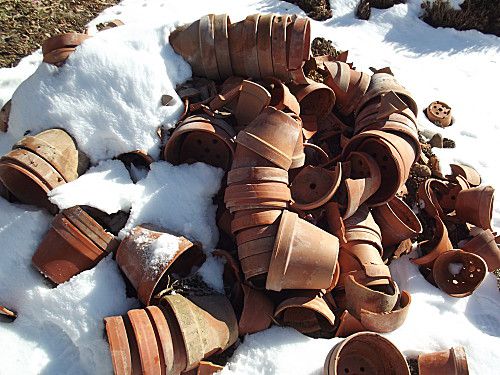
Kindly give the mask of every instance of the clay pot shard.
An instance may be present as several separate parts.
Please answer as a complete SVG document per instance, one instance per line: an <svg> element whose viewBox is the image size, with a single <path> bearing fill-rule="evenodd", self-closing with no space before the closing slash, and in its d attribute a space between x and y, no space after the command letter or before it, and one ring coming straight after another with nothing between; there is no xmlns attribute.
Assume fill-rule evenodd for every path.
<svg viewBox="0 0 500 375"><path fill-rule="evenodd" d="M457 217L468 223L473 224L484 229L491 229L491 224L493 209L493 201L494 189L490 186L481 186L473 188L461 190L457 195L455 208Z"/></svg>
<svg viewBox="0 0 500 375"><path fill-rule="evenodd" d="M262 86L256 83L244 79L235 112L235 116L239 126L246 126L252 121L261 113L263 109L269 105L271 98L271 94Z"/></svg>
<svg viewBox="0 0 500 375"><path fill-rule="evenodd" d="M465 349L461 346L453 347L447 350L437 352L420 354L418 357L418 370L420 375L434 375L438 374L443 375L469 375L469 371Z"/></svg>
<svg viewBox="0 0 500 375"><path fill-rule="evenodd" d="M8 124L10 115L12 101L9 99L2 107L0 111L0 132L7 132L8 128Z"/></svg>
<svg viewBox="0 0 500 375"><path fill-rule="evenodd" d="M446 176L448 179L455 180L457 179L457 175L463 177L471 187L478 187L481 183L481 177L479 173L473 168L469 166L461 164L450 164L451 174Z"/></svg>
<svg viewBox="0 0 500 375"><path fill-rule="evenodd" d="M62 65L69 56L76 48L78 46L91 36L87 34L73 33L65 33L67 34L62 34L46 39L42 44L43 61L58 66Z"/></svg>
<svg viewBox="0 0 500 375"><path fill-rule="evenodd" d="M63 283L84 270L91 269L103 258L118 247L118 241L80 207L76 206L63 211L55 217L49 230L33 255L32 264L43 274L56 284Z"/></svg>
<svg viewBox="0 0 500 375"><path fill-rule="evenodd" d="M367 310L361 309L360 316L360 322L367 330L379 333L386 333L391 332L402 326L408 314L411 303L411 297L410 293L406 291L402 291L398 302L392 311L383 313L375 313Z"/></svg>
<svg viewBox="0 0 500 375"><path fill-rule="evenodd" d="M133 182L135 183L144 177L149 172L151 163L153 163L154 159L144 151L140 150L137 150L121 154L115 158L123 162L128 171Z"/></svg>
<svg viewBox="0 0 500 375"><path fill-rule="evenodd" d="M324 205L333 197L340 185L342 174L341 164L339 163L335 166L335 171L330 171L321 167L307 166L302 169L293 180L290 188L292 196L293 202L292 206L297 209L302 210L311 210Z"/></svg>
<svg viewBox="0 0 500 375"><path fill-rule="evenodd" d="M425 113L427 117L430 121L436 125L444 128L449 126L452 124L452 120L451 107L445 103L440 101L434 101L426 108Z"/></svg>
<svg viewBox="0 0 500 375"><path fill-rule="evenodd" d="M262 331L266 329L271 325L274 306L271 300L262 292L244 284L241 284L244 293L242 310L238 325L239 335L241 336Z"/></svg>
<svg viewBox="0 0 500 375"><path fill-rule="evenodd" d="M476 288L481 284L485 277L487 272L487 266L485 262L480 256L460 250L451 250L443 253L438 256L433 265L433 277L437 286L446 293L453 297L459 298L471 295Z"/></svg>
<svg viewBox="0 0 500 375"><path fill-rule="evenodd" d="M269 105L273 106L275 108L284 112L291 112L300 115L300 105L295 96L290 92L289 88L285 85L278 79L274 77L270 77L264 76L263 84L270 93L271 97Z"/></svg>
<svg viewBox="0 0 500 375"><path fill-rule="evenodd" d="M1 306L0 304L0 322L3 321L10 322L14 321L17 317L17 313L11 310L4 306Z"/></svg>
<svg viewBox="0 0 500 375"><path fill-rule="evenodd" d="M143 224L132 229L130 233L121 243L116 252L116 262L137 291L139 300L148 306L155 295L167 287L168 275L176 274L182 277L188 275L194 266L199 266L204 262L205 258L199 243L190 241L186 238L150 224ZM162 246L162 241L168 243L169 253L158 258L154 255L156 246Z"/></svg>
<svg viewBox="0 0 500 375"><path fill-rule="evenodd" d="M284 210L282 215L273 250L265 289L278 291L285 289L318 289L327 288L331 285L337 261L339 243L338 238L299 218L297 214Z"/></svg>
<svg viewBox="0 0 500 375"><path fill-rule="evenodd" d="M339 343L330 351L325 361L323 373L325 375L355 374L360 373L384 375L398 374L399 375L409 375L410 371L403 355L396 346L379 334L368 332L360 332L350 336Z"/></svg>
<svg viewBox="0 0 500 375"><path fill-rule="evenodd" d="M433 263L439 255L453 248L448 236L448 232L443 222L439 217L435 217L435 231L431 240L422 241L419 246L423 251L426 254L421 257L412 259L410 260L415 264L429 268L432 268Z"/></svg>
<svg viewBox="0 0 500 375"><path fill-rule="evenodd" d="M492 272L495 270L500 268L500 249L496 242L495 235L489 230L481 230L479 234L476 235L470 240L461 247L462 250L475 254L479 256L484 259L488 266L488 271Z"/></svg>

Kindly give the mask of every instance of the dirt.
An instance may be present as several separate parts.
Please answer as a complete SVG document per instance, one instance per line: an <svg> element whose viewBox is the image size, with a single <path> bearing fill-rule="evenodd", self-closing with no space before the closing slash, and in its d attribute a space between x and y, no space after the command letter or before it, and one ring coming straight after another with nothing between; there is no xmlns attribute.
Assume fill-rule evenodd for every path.
<svg viewBox="0 0 500 375"><path fill-rule="evenodd" d="M102 10L118 3L118 0L89 0L85 1L73 0L62 1L44 0L0 0L0 68L16 66L20 59L36 50L46 38L61 33L74 31L83 32L86 24L98 15Z"/></svg>
<svg viewBox="0 0 500 375"><path fill-rule="evenodd" d="M285 1L298 6L306 13L308 17L318 21L323 21L328 19L332 17L332 12L330 6L329 0L283 0Z"/></svg>

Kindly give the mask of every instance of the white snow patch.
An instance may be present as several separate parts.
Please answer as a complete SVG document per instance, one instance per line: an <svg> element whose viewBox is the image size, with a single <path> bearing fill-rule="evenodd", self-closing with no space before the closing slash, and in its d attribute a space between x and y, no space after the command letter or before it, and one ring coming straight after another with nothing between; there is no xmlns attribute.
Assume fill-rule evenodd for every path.
<svg viewBox="0 0 500 375"><path fill-rule="evenodd" d="M127 211L130 209L139 189L134 185L127 170L121 161L117 160L109 160L100 162L97 166L91 168L83 175L74 181L67 183L56 188L49 193L50 200L61 209L65 209L77 205L88 205L98 209L109 214L115 213L120 210Z"/></svg>
<svg viewBox="0 0 500 375"><path fill-rule="evenodd" d="M136 247L141 251L141 260L143 264L143 269L147 270L148 275L152 278L155 278L164 267L175 255L179 251L180 238L174 235L168 233L165 233L152 242L150 242L148 236L140 236L134 239L135 244L139 246Z"/></svg>
<svg viewBox="0 0 500 375"><path fill-rule="evenodd" d="M209 256L199 269L198 272L201 276L205 283L217 292L223 294L224 292L223 276L225 260L220 257Z"/></svg>

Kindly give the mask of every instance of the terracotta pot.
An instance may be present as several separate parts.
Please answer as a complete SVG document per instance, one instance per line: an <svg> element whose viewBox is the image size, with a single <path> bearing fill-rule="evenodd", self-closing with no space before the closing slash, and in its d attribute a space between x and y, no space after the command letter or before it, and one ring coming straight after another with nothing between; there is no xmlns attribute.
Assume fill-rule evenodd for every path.
<svg viewBox="0 0 500 375"><path fill-rule="evenodd" d="M380 227L382 234L382 243L384 247L396 245L406 239L413 238L422 232L422 226L418 218L409 206L408 206L400 199L396 197L384 205L376 207L372 211L374 218Z"/></svg>
<svg viewBox="0 0 500 375"><path fill-rule="evenodd" d="M336 61L332 62L325 62L324 65L328 73L325 83L334 91L337 99L334 107L344 116L348 116L353 113L369 86L370 82L370 77L368 74L351 69L349 65L340 61Z"/></svg>
<svg viewBox="0 0 500 375"><path fill-rule="evenodd" d="M262 86L256 83L246 80L244 80L242 84L237 106L234 114L239 126L246 126L251 122L261 113L263 109L269 105L271 97L270 93Z"/></svg>
<svg viewBox="0 0 500 375"><path fill-rule="evenodd" d="M287 61L286 36L286 29L291 20L289 15L276 15L273 20L271 36L272 42L273 66L274 76L285 82L289 80Z"/></svg>
<svg viewBox="0 0 500 375"><path fill-rule="evenodd" d="M428 268L432 268L434 262L439 255L454 248L450 241L448 236L448 232L443 222L439 217L435 217L435 230L432 239L428 240L422 241L419 245L425 255L418 258L411 259L412 263Z"/></svg>
<svg viewBox="0 0 500 375"><path fill-rule="evenodd" d="M242 284L244 296L243 307L240 319L238 325L240 337L241 336L262 331L266 329L271 325L274 307L272 302L263 292Z"/></svg>
<svg viewBox="0 0 500 375"><path fill-rule="evenodd" d="M291 197L290 191L287 185L280 183L268 182L270 183L251 184L231 185L225 190L224 200L228 208L243 204L247 204L258 203L266 201L270 202L275 201L286 202L290 201Z"/></svg>
<svg viewBox="0 0 500 375"><path fill-rule="evenodd" d="M371 77L370 84L365 94L358 105L356 110L356 114L361 111L365 104L387 92L392 91L396 93L407 105L417 117L418 109L416 103L411 94L402 86L398 83L392 74L380 72L381 73L374 73Z"/></svg>
<svg viewBox="0 0 500 375"><path fill-rule="evenodd" d="M87 34L73 33L65 33L67 34L62 34L46 39L42 44L43 61L49 63L59 66L63 63L76 48L78 46L91 36Z"/></svg>
<svg viewBox="0 0 500 375"><path fill-rule="evenodd" d="M200 40L200 20L193 21L193 23L179 27L170 34L169 38L169 42L175 52L182 56L191 66L194 76L203 76L204 72L201 57Z"/></svg>
<svg viewBox="0 0 500 375"><path fill-rule="evenodd" d="M236 149L231 167L231 169L245 168L256 167L270 167L280 169L282 168L277 168L275 164L268 160L264 158L255 152L240 144L237 144Z"/></svg>
<svg viewBox="0 0 500 375"><path fill-rule="evenodd" d="M333 331L335 326L335 316L323 297L315 291L309 292L303 293L299 293L293 294L278 305L274 313L274 318L280 325L289 326L304 334L309 334L328 333Z"/></svg>
<svg viewBox="0 0 500 375"><path fill-rule="evenodd" d="M297 141L301 128L300 123L287 114L272 107L266 107L256 119L249 124L245 130L240 132L237 137L237 142L258 154L283 169L288 170L292 162L292 158Z"/></svg>
<svg viewBox="0 0 500 375"><path fill-rule="evenodd" d="M310 22L308 18L301 18L297 17L287 27L287 34L286 38L287 52L288 70L294 70L301 69L304 61L308 60L310 56L311 32Z"/></svg>
<svg viewBox="0 0 500 375"><path fill-rule="evenodd" d="M2 107L0 111L0 132L7 132L8 128L9 116L10 118L11 104L12 102L10 98Z"/></svg>
<svg viewBox="0 0 500 375"><path fill-rule="evenodd" d="M264 14L260 16L257 27L257 51L260 75L260 77L270 77L274 75L273 68L272 43L271 35L272 31L273 20L275 16L274 14Z"/></svg>
<svg viewBox="0 0 500 375"><path fill-rule="evenodd" d="M90 216L78 206L63 210L63 211L55 217L49 230L33 255L32 263L38 270L56 284L65 282L82 271L93 268L101 259L118 248L118 241Z"/></svg>
<svg viewBox="0 0 500 375"><path fill-rule="evenodd" d="M228 170L231 166L235 145L234 140L235 132L226 122L220 119L212 118L206 115L198 115L186 118L174 131L164 148L163 155L165 160L175 165L181 164L187 162L189 163L197 161L204 162L208 164Z"/></svg>
<svg viewBox="0 0 500 375"><path fill-rule="evenodd" d="M447 127L451 125L452 121L451 107L445 103L440 101L434 101L426 108L425 113L428 119L433 123L441 127Z"/></svg>
<svg viewBox="0 0 500 375"><path fill-rule="evenodd" d="M379 291L362 285L355 277L361 274L359 272L349 273L345 279L346 308L352 315L360 320L361 310L365 310L374 313L388 313L392 311L398 301L399 293L399 289L396 283L391 279L389 279L389 285L384 288L386 292Z"/></svg>
<svg viewBox="0 0 500 375"><path fill-rule="evenodd" d="M242 230L236 234L236 242L238 246L247 242L267 237L276 237L277 232L278 228L278 223L274 224L257 226Z"/></svg>
<svg viewBox="0 0 500 375"><path fill-rule="evenodd" d="M215 44L214 29L215 31L214 20L215 16L212 14L201 16L199 27L199 42L201 58L204 70L204 76L213 80L219 80L220 78L217 62Z"/></svg>
<svg viewBox="0 0 500 375"><path fill-rule="evenodd" d="M255 280L262 278L265 285L265 277L268 272L272 252L266 252L259 254L241 259L240 260L241 265L243 272L245 276L245 280L253 286L260 289L260 283L257 283Z"/></svg>
<svg viewBox="0 0 500 375"><path fill-rule="evenodd" d="M339 343L331 350L326 359L323 372L325 375L350 374L360 373L385 375L396 374L401 375L410 374L409 368L403 355L391 342L379 334L368 332L360 332L350 336Z"/></svg>
<svg viewBox="0 0 500 375"><path fill-rule="evenodd" d="M304 143L304 152L306 156L306 164L316 166L330 162L329 161L329 157L327 153L320 147L314 144L310 143Z"/></svg>
<svg viewBox="0 0 500 375"><path fill-rule="evenodd" d="M144 151L140 150L136 150L118 155L117 159L121 161L129 168L133 165L149 169L150 164L155 160Z"/></svg>
<svg viewBox="0 0 500 375"><path fill-rule="evenodd" d="M169 295L162 298L160 302L165 309L165 313L175 318L178 323L186 351L187 364L184 371L194 369L201 360L213 354L218 353L223 351L236 342L238 335L238 325L234 311L228 299L224 296L217 295L207 296L193 296L186 298L180 295Z"/></svg>
<svg viewBox="0 0 500 375"><path fill-rule="evenodd" d="M280 168L268 167L246 167L242 168L231 169L228 173L227 176L227 182L229 185L237 183L245 183L268 182L278 182L288 184L288 173L284 170Z"/></svg>
<svg viewBox="0 0 500 375"><path fill-rule="evenodd" d="M221 371L225 367L206 361L201 361L198 366L196 370L196 375L212 375L217 373Z"/></svg>
<svg viewBox="0 0 500 375"><path fill-rule="evenodd" d="M366 330L379 333L386 333L391 332L402 326L402 325L406 319L411 303L411 296L409 292L402 290L399 300L395 307L392 311L383 313L376 313L361 309L360 314L360 322Z"/></svg>
<svg viewBox="0 0 500 375"><path fill-rule="evenodd" d="M260 14L248 15L245 20L229 25L228 24L229 49L233 71L236 76L259 78L260 74L258 62L257 43L257 28L260 16Z"/></svg>
<svg viewBox="0 0 500 375"><path fill-rule="evenodd" d="M254 227L261 226L270 225L277 221L281 214L281 210L269 210L264 212L246 215L238 218L233 219L231 225L233 233L236 233L242 230Z"/></svg>
<svg viewBox="0 0 500 375"><path fill-rule="evenodd" d="M451 296L459 298L471 295L476 288L481 284L485 277L487 272L487 267L486 263L480 256L460 250L451 250L440 254L436 259L432 267L434 280L439 288ZM450 269L453 263L462 264L459 272L455 274Z"/></svg>
<svg viewBox="0 0 500 375"><path fill-rule="evenodd" d="M417 193L418 198L424 202L423 208L426 213L432 217L443 217L443 212L438 201L436 191L447 188L443 181L437 180L438 179L428 178L425 182L420 184Z"/></svg>
<svg viewBox="0 0 500 375"><path fill-rule="evenodd" d="M269 105L270 105L281 111L295 113L296 115L300 115L300 106L295 96L290 92L289 88L285 85L278 79L274 77L268 76L263 75L264 78L263 83L266 88L271 94L271 99ZM264 15L260 18L263 19Z"/></svg>
<svg viewBox="0 0 500 375"><path fill-rule="evenodd" d="M302 219L298 218L297 214L284 210L281 219L274 247L265 289L278 291L285 289L316 289L327 288L331 285L338 254L339 242L337 238Z"/></svg>
<svg viewBox="0 0 500 375"><path fill-rule="evenodd" d="M500 268L500 249L497 245L495 235L489 230L481 230L479 234L475 235L473 238L463 245L462 245L461 249L467 252L473 253L479 256L484 259L488 266L488 271L492 272L495 270Z"/></svg>
<svg viewBox="0 0 500 375"><path fill-rule="evenodd" d="M336 192L340 184L342 176L342 170L339 162L334 171L330 171L321 167L307 166L302 169L293 180L290 188L293 200L293 207L302 210L309 210L317 208L327 203L333 196Z"/></svg>
<svg viewBox="0 0 500 375"><path fill-rule="evenodd" d="M484 229L491 229L491 223L493 208L493 199L494 189L490 186L481 186L473 188L461 190L457 196L455 209L456 209L456 216L464 221L475 225Z"/></svg>
<svg viewBox="0 0 500 375"><path fill-rule="evenodd" d="M295 95L300 106L300 115L313 115L319 118L323 117L330 113L335 103L335 94L327 85L313 81L309 84L305 85L291 85L290 88L291 92Z"/></svg>
<svg viewBox="0 0 500 375"><path fill-rule="evenodd" d="M0 322L10 322L14 321L17 317L17 313L5 307L0 305Z"/></svg>
<svg viewBox="0 0 500 375"><path fill-rule="evenodd" d="M359 243L367 243L375 246L379 253L382 253L381 230L373 218L373 217L367 205L361 205L354 215L343 221L344 229L344 234L346 242Z"/></svg>
<svg viewBox="0 0 500 375"><path fill-rule="evenodd" d="M283 209L288 207L288 201L266 200L261 200L256 199L252 200L236 201L234 206L228 206L230 213L235 214L236 212L248 210L261 209Z"/></svg>
<svg viewBox="0 0 500 375"><path fill-rule="evenodd" d="M305 153L304 152L304 139L303 134L299 134L295 148L292 157L292 162L290 166L290 169L295 169L303 167L305 163L306 157Z"/></svg>
<svg viewBox="0 0 500 375"><path fill-rule="evenodd" d="M244 243L238 246L238 258L242 261L247 258L256 256L261 254L268 253L272 252L275 238L271 236L272 237L266 237ZM266 268L269 266L265 264ZM245 271L244 267L243 269L244 273Z"/></svg>
<svg viewBox="0 0 500 375"><path fill-rule="evenodd" d="M465 349L461 346L457 346L444 351L421 354L418 357L418 370L420 375L434 375L438 374L443 375L468 375L469 371Z"/></svg>
<svg viewBox="0 0 500 375"><path fill-rule="evenodd" d="M224 80L234 75L233 74L229 50L228 26L231 25L230 17L226 14L221 14L219 15L215 15L213 20L214 26L214 31L215 51L218 69L220 78Z"/></svg>
<svg viewBox="0 0 500 375"><path fill-rule="evenodd" d="M462 176L467 182L471 187L475 187L481 185L481 177L479 173L473 168L469 166L461 164L450 164L451 171L451 175L445 177L450 179L455 180L457 176Z"/></svg>
<svg viewBox="0 0 500 375"><path fill-rule="evenodd" d="M346 310L344 310L339 319L340 322L334 337L347 337L353 334L360 332L367 331L362 324Z"/></svg>
<svg viewBox="0 0 500 375"><path fill-rule="evenodd" d="M143 224L132 229L130 233L121 243L116 252L116 260L121 269L137 291L139 300L148 306L154 296L165 288L168 281L168 275L175 273L182 277L190 273L192 267L201 265L204 261L205 257L201 249L201 244L194 242L194 243L183 237L149 224ZM167 235L172 237L172 241L176 236L178 243L178 249L173 255L171 259L161 260L156 264L152 258L152 245L161 235Z"/></svg>

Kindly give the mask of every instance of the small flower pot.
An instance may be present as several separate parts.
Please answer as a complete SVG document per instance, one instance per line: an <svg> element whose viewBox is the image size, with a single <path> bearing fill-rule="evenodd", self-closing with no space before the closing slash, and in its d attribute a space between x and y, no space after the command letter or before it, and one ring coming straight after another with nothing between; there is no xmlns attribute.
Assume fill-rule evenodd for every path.
<svg viewBox="0 0 500 375"><path fill-rule="evenodd" d="M453 297L461 298L471 295L476 288L480 285L486 276L487 270L487 266L485 261L480 256L460 250L451 250L440 254L436 259L432 267L434 280L437 286L446 293ZM461 264L460 270L455 275L450 269L452 264Z"/></svg>
<svg viewBox="0 0 500 375"><path fill-rule="evenodd" d="M332 111L336 98L333 90L324 84L312 81L312 82L306 85L291 85L290 90L295 96L300 106L300 115L313 115L319 118L325 117L327 115Z"/></svg>
<svg viewBox="0 0 500 375"><path fill-rule="evenodd" d="M390 341L378 334L369 332L360 332L350 336L339 343L331 350L326 359L324 366L324 374L332 375L364 373L369 374L392 375L390 374L407 375L411 374L403 354Z"/></svg>
<svg viewBox="0 0 500 375"><path fill-rule="evenodd" d="M436 125L444 128L449 126L452 124L452 120L451 107L445 103L440 101L434 101L425 109L425 114L429 120Z"/></svg>
<svg viewBox="0 0 500 375"><path fill-rule="evenodd" d="M300 115L300 105L297 100L295 96L290 92L289 88L285 85L278 79L274 77L270 76L264 76L263 84L270 93L271 95L270 105L281 111L291 113L295 113L296 115Z"/></svg>
<svg viewBox="0 0 500 375"><path fill-rule="evenodd" d="M457 217L464 221L475 225L484 229L491 229L491 223L493 208L493 201L494 189L490 186L481 186L473 188L461 190L457 196L455 208Z"/></svg>
<svg viewBox="0 0 500 375"><path fill-rule="evenodd" d="M200 161L229 171L232 162L235 145L234 140L235 132L225 121L204 115L187 117L175 130L168 141L163 151L164 159L169 162L175 165Z"/></svg>
<svg viewBox="0 0 500 375"><path fill-rule="evenodd" d="M274 307L272 302L263 292L246 285L242 284L243 291L244 295L242 312L238 324L239 336L250 334L262 331L266 329L271 325Z"/></svg>
<svg viewBox="0 0 500 375"><path fill-rule="evenodd" d="M422 232L422 226L419 220L411 208L400 199L396 197L386 204L373 209L373 216L380 227L382 234L382 243L384 247L397 245L405 239L414 238Z"/></svg>
<svg viewBox="0 0 500 375"><path fill-rule="evenodd" d="M214 24L214 29L215 51L218 69L220 78L224 80L232 76L233 76L233 72L231 62L229 50L228 33L228 28L231 23L229 16L226 14L221 14L219 15L215 15L213 20Z"/></svg>
<svg viewBox="0 0 500 375"><path fill-rule="evenodd" d="M495 270L500 268L500 249L497 244L495 236L490 230L483 230L462 246L461 249L467 252L469 252L477 255L484 259L488 266L488 271L492 272Z"/></svg>
<svg viewBox="0 0 500 375"><path fill-rule="evenodd" d="M146 305L149 305L153 297L167 286L167 276L174 273L180 276L185 276L191 272L192 267L199 266L204 262L205 258L199 243L195 242L194 243L185 238L148 224L144 224L133 228L129 235L122 241L116 252L116 260L120 268L137 291L138 299ZM178 243L178 248L171 258L164 258L157 259L153 256L154 248L153 243L164 234L172 237L172 241L176 236Z"/></svg>
<svg viewBox="0 0 500 375"><path fill-rule="evenodd" d="M439 217L435 217L435 229L434 234L431 240L422 241L419 245L425 255L418 258L410 259L413 263L423 267L432 268L435 261L438 256L443 253L454 248L449 239L448 232L443 222Z"/></svg>
<svg viewBox="0 0 500 375"><path fill-rule="evenodd" d="M297 175L292 182L290 188L293 200L293 207L302 210L311 210L324 205L333 197L340 185L342 175L342 171L340 163L338 163L334 172L320 167L308 166L304 167Z"/></svg>
<svg viewBox="0 0 500 375"><path fill-rule="evenodd" d="M237 120L238 126L243 127L247 125L251 122L261 113L263 109L269 105L271 97L270 93L262 86L256 83L244 79L240 92L236 109L234 114Z"/></svg>
<svg viewBox="0 0 500 375"><path fill-rule="evenodd" d="M227 178L227 182L229 185L237 183L249 183L272 182L276 182L283 183L288 185L288 173L284 170L280 168L270 167L245 167L241 168L231 169L228 173Z"/></svg>
<svg viewBox="0 0 500 375"><path fill-rule="evenodd" d="M453 347L447 350L437 352L420 354L418 357L418 370L420 375L468 375L469 371L465 349L461 346Z"/></svg>
<svg viewBox="0 0 500 375"><path fill-rule="evenodd" d="M245 229L261 226L267 226L276 223L281 214L281 210L266 210L268 211L243 216L233 219L231 225L233 233L236 233Z"/></svg>
<svg viewBox="0 0 500 375"><path fill-rule="evenodd" d="M231 167L232 170L241 168L268 167L280 169L272 162L246 147L241 144L237 144L236 149Z"/></svg>
<svg viewBox="0 0 500 375"><path fill-rule="evenodd" d="M33 255L32 263L38 270L56 284L62 283L81 272L93 268L101 259L118 248L118 241L80 207L76 206L63 211L55 217L49 230Z"/></svg>
<svg viewBox="0 0 500 375"><path fill-rule="evenodd" d="M288 70L294 70L301 69L305 61L309 59L310 55L311 33L310 20L307 18L296 17L287 27L286 43L287 45L287 52Z"/></svg>
<svg viewBox="0 0 500 375"><path fill-rule="evenodd" d="M259 116L242 131L237 136L237 143L242 145L258 154L262 157L270 161L279 167L288 170L292 163L292 158L294 151L301 129L300 123L292 117L287 114L272 107L268 107L263 110Z"/></svg>
<svg viewBox="0 0 500 375"><path fill-rule="evenodd" d="M344 234L346 242L361 243L365 243L373 245L377 249L379 253L382 253L382 240L380 227L378 226L367 205L362 205L352 216L343 221L344 229Z"/></svg>
<svg viewBox="0 0 500 375"><path fill-rule="evenodd" d="M299 218L297 214L284 210L281 219L274 247L265 289L278 291L285 289L318 289L327 288L331 285L337 261L339 243L338 238Z"/></svg>
<svg viewBox="0 0 500 375"><path fill-rule="evenodd" d="M479 173L473 168L469 166L461 164L450 164L451 171L451 175L445 177L451 179L456 180L457 176L463 177L471 187L478 187L481 183L481 177Z"/></svg>
<svg viewBox="0 0 500 375"><path fill-rule="evenodd" d="M236 242L238 246L247 242L255 240L262 238L271 237L276 237L277 232L278 228L278 223L273 223L275 224L257 226L249 228L239 231L236 235Z"/></svg>

